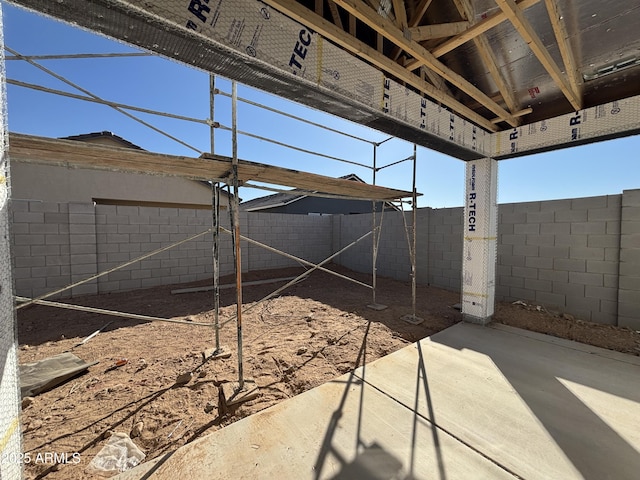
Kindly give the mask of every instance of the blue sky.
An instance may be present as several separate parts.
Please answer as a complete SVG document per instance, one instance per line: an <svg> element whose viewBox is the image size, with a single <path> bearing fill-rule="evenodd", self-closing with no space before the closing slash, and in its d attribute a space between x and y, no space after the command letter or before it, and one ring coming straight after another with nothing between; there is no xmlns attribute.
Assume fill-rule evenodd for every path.
<svg viewBox="0 0 640 480"><path fill-rule="evenodd" d="M504 161L499 163L499 203L505 203L616 194L625 189L640 188L640 136L636 136ZM132 57L38 61L44 66L105 100L201 119L209 117L209 75L203 72L160 57ZM61 137L99 131L110 131L150 151L191 156L197 156L196 152L128 118L108 107L12 85L7 85L9 131L51 137ZM251 88L238 86L240 96L368 140L364 142L328 132L240 102L238 109L238 129L305 149L368 165L372 164L373 148L369 142L380 142L389 136ZM132 47L15 7L2 2L5 45L23 55L136 52ZM423 194L418 205L436 208L458 206L463 204L464 162L419 146L417 158L417 190ZM332 176L354 173L371 182L372 170L295 151L244 136L239 136L239 158ZM201 151L210 151L209 128L204 125L135 112L130 112ZM7 78L79 94L77 90L24 62L12 60L6 62ZM412 165L407 162L380 171L377 176L377 184L407 190L411 188ZM414 145L395 138L377 149L378 165L385 165L410 156ZM217 95L215 121L231 127L230 99ZM231 154L229 131L216 130L215 152L224 155ZM241 192L243 199L250 199L268 192L244 188ZM230 94L230 82L218 77L216 86Z"/></svg>

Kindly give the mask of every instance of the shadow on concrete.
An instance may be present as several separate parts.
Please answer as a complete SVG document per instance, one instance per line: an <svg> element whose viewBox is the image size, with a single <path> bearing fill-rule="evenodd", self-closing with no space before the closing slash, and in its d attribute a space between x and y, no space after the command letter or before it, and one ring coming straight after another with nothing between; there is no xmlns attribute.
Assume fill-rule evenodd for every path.
<svg viewBox="0 0 640 480"><path fill-rule="evenodd" d="M622 385L615 381L615 364L604 375L601 370L594 371L587 368L591 361L614 362L586 351L579 353L590 358L583 364L578 365L563 357L563 347L557 345L549 346L558 354L543 357L536 354L539 350L512 350L514 344L503 342L469 342L452 335L435 336L430 340L460 350L471 350L488 356L573 465L586 480L616 479L628 479L637 478L640 471L640 453L564 385L559 379L563 379L593 388L640 404L640 388L636 385ZM476 327L482 330L511 335L518 333L500 332L490 327ZM540 464L540 473L544 476L544 464ZM500 409L500 405L489 405L488 408Z"/></svg>
<svg viewBox="0 0 640 480"><path fill-rule="evenodd" d="M440 433L434 423L416 413L422 388L433 419L435 414L431 399L426 371L422 357L416 373L416 394L411 439L407 446L406 458L410 458L408 466L374 440L367 444L361 437L362 425L369 420L365 419L364 396L365 388L376 388L366 383L366 348L367 336L371 323L368 323L356 363L356 369L361 366L361 369L352 372L345 383L344 390L338 406L334 411L322 441L320 451L314 466L314 480L322 477L323 469L331 457L332 465L336 460L341 466L340 471L330 478L334 480L349 480L353 479L380 480L394 478L408 480L416 478L414 470L416 456L425 454L417 451L418 423L430 423L433 443L438 464L438 480L446 480L447 476L440 446ZM352 386L358 386L357 395L359 395L354 443L356 448L356 457L349 462L334 443L336 432L340 427L340 421L343 417L345 404L349 395L353 395ZM345 448L344 443L339 446Z"/></svg>
<svg viewBox="0 0 640 480"><path fill-rule="evenodd" d="M360 432L363 418L364 382L366 363L366 352L367 338L371 324L368 322L355 365L355 369L362 365L362 374L358 376L353 371L348 376L340 402L334 411L324 436L318 456L314 466L314 479L321 479L324 466L330 456L341 464L341 470L331 479L338 480L358 479L369 480L394 478L402 468L402 463L382 447L375 442L370 445L365 445L360 438ZM343 410L351 389L355 385L359 385L359 402L357 428L355 441L357 454L355 459L349 462L333 444L333 439L343 414Z"/></svg>

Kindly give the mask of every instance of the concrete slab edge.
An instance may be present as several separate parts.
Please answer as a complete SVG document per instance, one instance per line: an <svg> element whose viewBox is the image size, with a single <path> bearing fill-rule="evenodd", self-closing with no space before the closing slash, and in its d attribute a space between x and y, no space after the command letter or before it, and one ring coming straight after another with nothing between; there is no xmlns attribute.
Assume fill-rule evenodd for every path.
<svg viewBox="0 0 640 480"><path fill-rule="evenodd" d="M583 352L587 354L596 355L612 360L640 366L640 357L630 354L623 353L574 341L548 335L501 324L491 323L486 327L533 339L539 341L556 345L562 347Z"/></svg>

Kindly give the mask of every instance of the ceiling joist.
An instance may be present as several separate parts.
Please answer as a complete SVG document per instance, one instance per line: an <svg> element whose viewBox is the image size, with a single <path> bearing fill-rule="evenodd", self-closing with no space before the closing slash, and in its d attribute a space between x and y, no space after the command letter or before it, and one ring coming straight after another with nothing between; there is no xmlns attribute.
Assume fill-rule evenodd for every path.
<svg viewBox="0 0 640 480"><path fill-rule="evenodd" d="M573 92L577 98L581 98L580 87L580 82L575 59L569 40L564 21L556 0L545 0L545 3L563 61L566 73Z"/></svg>
<svg viewBox="0 0 640 480"><path fill-rule="evenodd" d="M421 0L420 4L416 8L411 17L408 23L409 27L414 27L418 26L426 13L433 0Z"/></svg>
<svg viewBox="0 0 640 480"><path fill-rule="evenodd" d="M294 0L262 0L267 4L281 11L295 20L308 26L324 37L365 60L412 86L437 102L446 106L455 112L489 131L497 131L498 129L495 124L455 99L444 93L373 48L351 36L328 21L312 12Z"/></svg>
<svg viewBox="0 0 640 480"><path fill-rule="evenodd" d="M461 90L508 123L514 127L518 125L518 120L484 93L465 79L438 60L420 44L405 37L403 33L394 24L378 15L368 6L359 0L335 0L335 2L351 14L355 16L418 60L422 64L426 66Z"/></svg>
<svg viewBox="0 0 640 480"><path fill-rule="evenodd" d="M507 84L497 65L496 59L490 46L484 34L481 34L473 39L474 44L484 65L498 89L510 112L513 113L517 111L518 105L512 91ZM456 7L463 18L468 19L473 17L473 10L469 0L455 0ZM520 124L519 118L517 123Z"/></svg>
<svg viewBox="0 0 640 480"><path fill-rule="evenodd" d="M412 40L419 42L432 39L451 37L459 34L465 31L469 25L469 21L463 21L459 22L454 22L442 24L427 25L410 28L411 36Z"/></svg>
<svg viewBox="0 0 640 480"><path fill-rule="evenodd" d="M408 22L406 9L404 4L404 0L392 0L396 19L395 23L397 27L403 31L408 28Z"/></svg>
<svg viewBox="0 0 640 480"><path fill-rule="evenodd" d="M464 32L450 39L433 49L431 52L436 58L438 58L493 28L507 20L506 14L501 11L473 24ZM523 10L524 10L536 4L542 0L521 0L516 4ZM421 65L418 61L413 60L405 66L410 70L414 70Z"/></svg>
<svg viewBox="0 0 640 480"><path fill-rule="evenodd" d="M496 0L501 9L507 16L516 29L529 46L533 52L565 96L569 101L575 110L580 110L582 107L581 99L572 89L567 79L563 74L553 59L537 34L529 22L524 16L523 12L516 4L514 0Z"/></svg>
<svg viewBox="0 0 640 480"><path fill-rule="evenodd" d="M337 7L333 1L329 0L328 2L329 8L330 11L335 25L342 30L344 30L344 27Z"/></svg>

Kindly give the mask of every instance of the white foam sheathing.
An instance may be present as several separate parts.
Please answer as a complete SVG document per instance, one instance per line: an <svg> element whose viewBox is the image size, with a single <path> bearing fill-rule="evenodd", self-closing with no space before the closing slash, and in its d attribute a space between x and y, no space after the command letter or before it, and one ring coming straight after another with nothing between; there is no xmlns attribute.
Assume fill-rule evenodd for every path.
<svg viewBox="0 0 640 480"><path fill-rule="evenodd" d="M497 177L498 163L495 159L486 158L480 160L467 162L464 215L464 234L462 268L462 312L467 320L483 323L489 319L494 312L495 287L497 248Z"/></svg>
<svg viewBox="0 0 640 480"><path fill-rule="evenodd" d="M0 239L0 310L0 480L21 478L23 455L21 448L21 441L19 415L19 392L16 326L13 307L13 284L11 268L9 221L9 201L10 195L8 158L6 151L8 136L7 129L4 48L0 53L0 113ZM2 30L2 13L0 9L0 45L4 45Z"/></svg>
<svg viewBox="0 0 640 480"><path fill-rule="evenodd" d="M497 133L491 133L389 78L365 61L347 52L301 24L258 0L75 0L52 2L45 0L11 0L16 3L85 27L192 65L309 105L467 161L487 157L501 159L627 135L640 132L640 95Z"/></svg>
<svg viewBox="0 0 640 480"><path fill-rule="evenodd" d="M362 61L295 21L259 1L249 0L170 0L150 2L142 0L119 1L119 3L132 6L205 38L284 71L288 72L317 87L331 90L383 113L395 120L482 155L490 154L490 134L483 129L384 76L382 72Z"/></svg>
<svg viewBox="0 0 640 480"><path fill-rule="evenodd" d="M533 123L513 129L492 134L492 140L494 144L492 148L494 158L511 157L542 150L565 147L586 143L600 139L615 138L627 132L637 132L640 127L640 96L635 96L585 109L572 113Z"/></svg>

